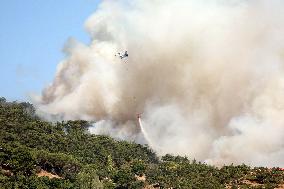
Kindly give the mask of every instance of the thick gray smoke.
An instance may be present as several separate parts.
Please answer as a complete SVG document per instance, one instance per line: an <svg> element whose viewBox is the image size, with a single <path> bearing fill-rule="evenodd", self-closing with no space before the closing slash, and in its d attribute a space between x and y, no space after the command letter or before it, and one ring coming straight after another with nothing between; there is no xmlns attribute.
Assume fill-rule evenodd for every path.
<svg viewBox="0 0 284 189"><path fill-rule="evenodd" d="M67 58L59 64L54 81L43 90L42 95L37 98L38 112L61 116L65 119L79 119L96 120L97 122L91 130L96 133L107 134L119 138L145 142L136 121L136 113L142 113L143 129L149 139L152 147L162 154L167 153L184 155L214 164L243 163L266 166L284 166L284 1L280 0L123 0L104 0L99 8L85 23L92 40L88 46L72 40L65 47ZM127 49L130 58L121 60L114 54Z"/></svg>

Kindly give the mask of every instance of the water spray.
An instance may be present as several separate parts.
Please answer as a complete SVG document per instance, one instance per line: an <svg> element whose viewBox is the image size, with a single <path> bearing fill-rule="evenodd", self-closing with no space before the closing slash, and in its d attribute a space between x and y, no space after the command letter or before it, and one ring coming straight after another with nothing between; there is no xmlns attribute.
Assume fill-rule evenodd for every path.
<svg viewBox="0 0 284 189"><path fill-rule="evenodd" d="M141 114L137 114L138 124L141 130L141 132L143 135L143 136L150 147L154 147L154 145L151 141L151 140L146 131L142 123L141 116Z"/></svg>

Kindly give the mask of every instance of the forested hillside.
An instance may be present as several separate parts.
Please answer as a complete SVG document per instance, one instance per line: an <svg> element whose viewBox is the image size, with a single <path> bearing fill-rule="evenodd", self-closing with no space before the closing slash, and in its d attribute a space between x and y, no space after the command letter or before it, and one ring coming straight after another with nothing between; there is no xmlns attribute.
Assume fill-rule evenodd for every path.
<svg viewBox="0 0 284 189"><path fill-rule="evenodd" d="M207 165L194 160L194 157L185 157L166 155L162 157L158 157L149 147L125 141L118 141L106 136L91 135L88 131L89 123L83 120L52 123L44 121L35 115L34 107L30 104L25 102L21 103L17 102L6 102L5 98L0 98L0 126L1 130L0 135L0 188L20 188L18 189L27 188L31 189L36 188L42 189L49 188L115 188L119 189L128 188L236 188L270 188L283 187L284 173L280 168L267 168L261 167L255 168L251 168L245 165L234 166L232 165L219 168Z"/></svg>

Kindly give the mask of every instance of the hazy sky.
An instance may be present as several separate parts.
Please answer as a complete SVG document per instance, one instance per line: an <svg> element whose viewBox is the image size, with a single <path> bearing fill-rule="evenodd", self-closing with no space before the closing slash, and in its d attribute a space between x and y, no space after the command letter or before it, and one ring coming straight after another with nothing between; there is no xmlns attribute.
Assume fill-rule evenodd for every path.
<svg viewBox="0 0 284 189"><path fill-rule="evenodd" d="M28 94L34 92L39 93L43 87L51 81L54 76L57 63L64 57L62 49L66 41L69 37L73 37L83 42L88 43L90 39L84 29L84 22L95 10L100 0L50 0L46 1L34 0L1 0L0 3L0 89L0 96L3 96L10 100L29 100Z"/></svg>

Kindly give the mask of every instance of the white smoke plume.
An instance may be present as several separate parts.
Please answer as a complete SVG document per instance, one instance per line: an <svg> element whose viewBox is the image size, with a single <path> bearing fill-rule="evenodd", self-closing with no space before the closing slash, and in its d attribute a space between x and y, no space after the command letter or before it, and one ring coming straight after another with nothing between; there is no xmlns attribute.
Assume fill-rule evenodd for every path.
<svg viewBox="0 0 284 189"><path fill-rule="evenodd" d="M136 121L136 113L142 113L143 127L151 142L151 146L162 154L167 153L184 155L214 164L245 163L257 166L284 166L284 1L279 0L136 0L104 0L98 9L86 22L86 28L91 37L91 43L87 45L71 40L65 48L67 58L59 64L54 81L44 89L37 101L38 111L54 115L59 115L66 119L83 119L99 121L91 130L96 133L105 134L124 139L145 142ZM128 49L129 57L121 61L115 54Z"/></svg>

